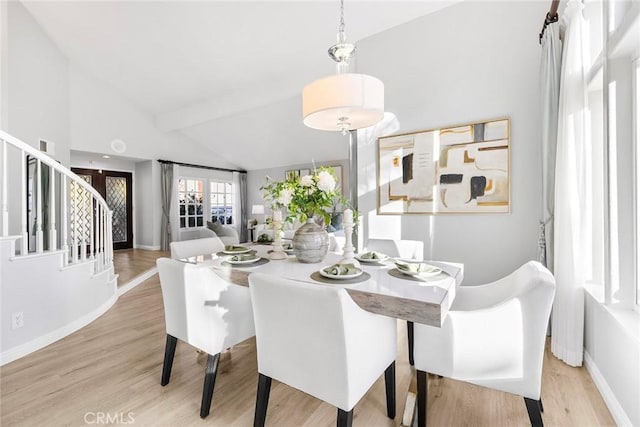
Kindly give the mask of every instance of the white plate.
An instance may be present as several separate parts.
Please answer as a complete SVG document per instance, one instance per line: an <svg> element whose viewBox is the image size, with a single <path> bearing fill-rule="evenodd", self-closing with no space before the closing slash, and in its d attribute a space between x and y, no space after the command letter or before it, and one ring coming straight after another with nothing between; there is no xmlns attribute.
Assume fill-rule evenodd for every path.
<svg viewBox="0 0 640 427"><path fill-rule="evenodd" d="M362 258L361 255L358 255L354 257L359 261L367 263L370 262L370 263L379 262L383 262L389 259L390 257L385 255L385 257L383 258L374 259L366 258Z"/></svg>
<svg viewBox="0 0 640 427"><path fill-rule="evenodd" d="M319 274L324 277L336 280L343 280L350 279L358 277L363 274L363 270L360 270L356 273L348 275L333 275L329 274L324 271L325 268L332 267L330 266L324 266L319 270Z"/></svg>
<svg viewBox="0 0 640 427"><path fill-rule="evenodd" d="M234 255L239 254L243 254L251 251L251 249L249 248L242 248L244 249L230 251L228 250L223 250L222 252L226 254Z"/></svg>
<svg viewBox="0 0 640 427"><path fill-rule="evenodd" d="M260 260L262 258L256 256L256 257L251 259L239 261L235 261L231 259L232 257L226 258L228 259L224 260L230 264L239 264L237 265L243 264L247 264L254 263Z"/></svg>
<svg viewBox="0 0 640 427"><path fill-rule="evenodd" d="M431 268L431 271L416 272L404 270L396 266L397 270L402 273L406 275L412 276L423 277L430 277L435 276L441 273L442 271L440 268L433 266L429 264L424 264Z"/></svg>

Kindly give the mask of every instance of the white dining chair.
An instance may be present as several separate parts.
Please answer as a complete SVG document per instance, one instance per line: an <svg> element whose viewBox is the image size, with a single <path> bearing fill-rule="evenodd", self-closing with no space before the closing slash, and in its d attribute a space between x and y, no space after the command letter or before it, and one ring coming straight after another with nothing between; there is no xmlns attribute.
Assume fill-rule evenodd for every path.
<svg viewBox="0 0 640 427"><path fill-rule="evenodd" d="M219 276L210 268L165 258L158 258L157 263L164 305L166 330L167 334L161 385L165 386L169 383L177 340L185 342L208 354L200 413L201 418L205 418L210 411L220 352L255 335L253 316L248 288L231 284Z"/></svg>
<svg viewBox="0 0 640 427"><path fill-rule="evenodd" d="M547 326L555 293L555 280L551 273L538 262L530 261L505 278L485 285L460 287L441 328L415 324L415 366L418 376L418 427L426 427L427 372L478 385L523 396L532 426L542 426L541 378Z"/></svg>
<svg viewBox="0 0 640 427"><path fill-rule="evenodd" d="M224 250L225 245L220 238L214 235L213 237L172 242L170 243L171 257L173 259L185 259L202 255L209 255Z"/></svg>
<svg viewBox="0 0 640 427"><path fill-rule="evenodd" d="M350 426L353 418L353 408L384 371L386 388L387 416L393 420L395 416L395 386L396 320L361 310L343 288L327 285L299 282L259 273L252 273L249 277L250 288L256 326L256 337L259 378L254 422L254 426L264 426L266 418L271 381L275 379L337 407L337 426Z"/></svg>
<svg viewBox="0 0 640 427"><path fill-rule="evenodd" d="M422 261L424 256L424 241L408 240L374 239L368 239L367 243L363 252L372 251L380 252L394 258L400 258L410 260ZM408 356L410 365L414 366L414 358L413 354L414 342L414 323L407 320L407 330Z"/></svg>

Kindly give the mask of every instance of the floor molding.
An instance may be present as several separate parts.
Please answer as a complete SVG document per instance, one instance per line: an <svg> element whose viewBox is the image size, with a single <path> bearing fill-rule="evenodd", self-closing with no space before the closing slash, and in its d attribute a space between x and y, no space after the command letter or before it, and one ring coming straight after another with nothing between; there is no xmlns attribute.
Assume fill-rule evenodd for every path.
<svg viewBox="0 0 640 427"><path fill-rule="evenodd" d="M584 363L587 370L591 376L594 382L617 425L621 427L627 426L632 427L632 424L626 413L616 398L603 375L599 370L595 362L586 350L584 352Z"/></svg>
<svg viewBox="0 0 640 427"><path fill-rule="evenodd" d="M160 246L155 246L145 245L135 244L134 247L136 249L142 249L147 250L158 251L161 249Z"/></svg>
<svg viewBox="0 0 640 427"><path fill-rule="evenodd" d="M106 301L94 310L64 326L18 346L12 348L0 354L0 366L7 364L53 343L71 334L84 327L98 318L114 305L118 298L118 295L114 294Z"/></svg>
<svg viewBox="0 0 640 427"><path fill-rule="evenodd" d="M146 271L135 277L130 281L123 285L118 287L117 292L118 297L124 294L137 286L157 273L157 267L153 267Z"/></svg>

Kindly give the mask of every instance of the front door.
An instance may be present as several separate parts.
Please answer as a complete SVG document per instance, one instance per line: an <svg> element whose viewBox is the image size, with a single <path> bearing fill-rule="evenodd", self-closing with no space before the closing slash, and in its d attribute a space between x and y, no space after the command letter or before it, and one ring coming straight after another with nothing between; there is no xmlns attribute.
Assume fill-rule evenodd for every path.
<svg viewBox="0 0 640 427"><path fill-rule="evenodd" d="M133 247L132 206L132 174L129 172L121 172L115 171L72 168L72 171L92 185L103 197L106 201L109 208L113 211L112 222L113 249L125 249Z"/></svg>

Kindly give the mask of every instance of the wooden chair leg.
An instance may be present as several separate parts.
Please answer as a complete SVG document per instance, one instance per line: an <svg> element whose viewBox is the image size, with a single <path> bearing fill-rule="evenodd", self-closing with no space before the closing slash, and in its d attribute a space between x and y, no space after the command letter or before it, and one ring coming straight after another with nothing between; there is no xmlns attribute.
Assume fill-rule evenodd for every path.
<svg viewBox="0 0 640 427"><path fill-rule="evenodd" d="M396 406L395 383L395 361L393 361L388 367L385 371L385 388L386 392L387 414L389 419L394 419L396 414Z"/></svg>
<svg viewBox="0 0 640 427"><path fill-rule="evenodd" d="M337 415L337 427L350 427L352 426L353 418L353 409L349 411L345 411L341 409L338 408Z"/></svg>
<svg viewBox="0 0 640 427"><path fill-rule="evenodd" d="M200 417L204 418L208 416L210 412L211 405L215 384L218 365L220 355L219 353L215 355L207 355L207 364L205 374L201 407L200 412Z"/></svg>
<svg viewBox="0 0 640 427"><path fill-rule="evenodd" d="M417 402L418 414L417 427L426 427L427 423L427 400L428 380L427 373L423 371L417 370Z"/></svg>
<svg viewBox="0 0 640 427"><path fill-rule="evenodd" d="M407 321L408 346L409 362L411 366L414 366L414 323L410 321Z"/></svg>
<svg viewBox="0 0 640 427"><path fill-rule="evenodd" d="M177 343L177 338L167 334L166 340L164 360L161 381L161 385L165 386L169 383L172 367L174 357Z"/></svg>
<svg viewBox="0 0 640 427"><path fill-rule="evenodd" d="M532 427L543 427L543 421L541 415L541 406L539 400L530 399L525 397L524 399Z"/></svg>
<svg viewBox="0 0 640 427"><path fill-rule="evenodd" d="M271 385L272 379L269 377L259 373L255 412L254 417L254 427L264 427L265 423Z"/></svg>

